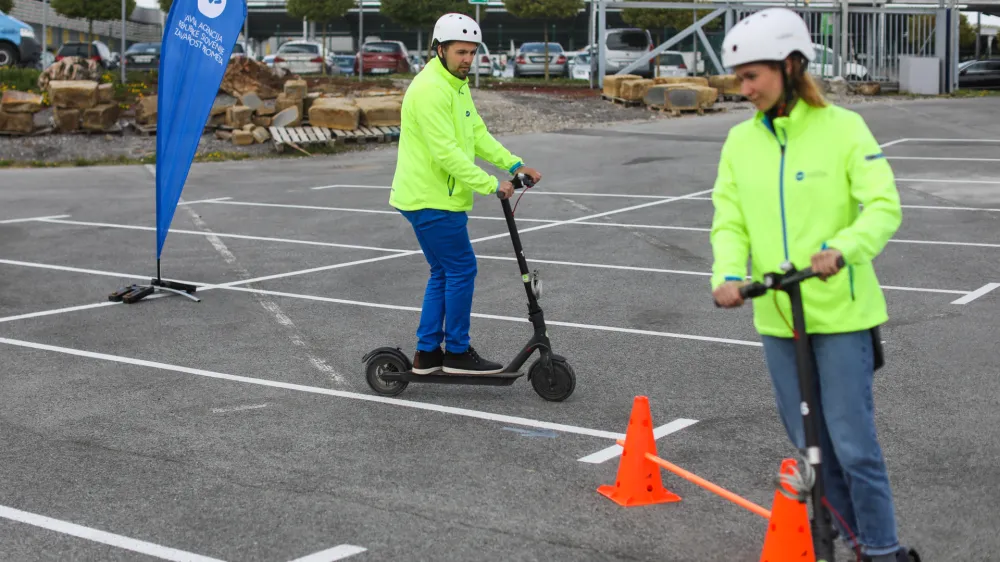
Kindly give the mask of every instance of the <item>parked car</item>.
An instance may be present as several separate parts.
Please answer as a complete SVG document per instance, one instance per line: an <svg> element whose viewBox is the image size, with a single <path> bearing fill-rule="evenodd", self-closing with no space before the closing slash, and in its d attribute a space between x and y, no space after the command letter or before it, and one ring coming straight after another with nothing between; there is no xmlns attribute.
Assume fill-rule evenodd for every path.
<svg viewBox="0 0 1000 562"><path fill-rule="evenodd" d="M832 77L837 76L836 64L837 60L837 56L831 48L818 44L813 44L816 51L816 57L813 62L809 64L809 70L813 75L821 77ZM844 68L844 76L847 81L865 81L871 79L868 69L863 65L853 62L848 62Z"/></svg>
<svg viewBox="0 0 1000 562"><path fill-rule="evenodd" d="M664 51L658 57L654 57L654 62L658 61L659 65L658 70L659 76L668 77L683 77L688 76L690 72L686 64L683 54L678 51Z"/></svg>
<svg viewBox="0 0 1000 562"><path fill-rule="evenodd" d="M1000 59L995 60L978 60L966 61L960 64L958 68L959 75L958 80L959 88L982 89L1000 89Z"/></svg>
<svg viewBox="0 0 1000 562"><path fill-rule="evenodd" d="M365 43L362 47L355 65L355 72L359 72L358 61L363 66L364 74L405 74L411 72L410 56L404 44L399 41L378 40Z"/></svg>
<svg viewBox="0 0 1000 562"><path fill-rule="evenodd" d="M280 45L273 60L274 68L283 68L295 74L321 74L326 66L329 71L329 64L324 55L324 50L321 43L310 41L299 40L295 41L289 41Z"/></svg>
<svg viewBox="0 0 1000 562"><path fill-rule="evenodd" d="M619 29L610 29L605 32L605 74L616 74L649 52L653 50L654 46L651 34L647 30L638 28L621 28ZM647 78L652 78L655 73L655 59L651 59L648 64L629 72ZM594 55L591 60L591 71L596 75L599 67L599 58L596 46Z"/></svg>
<svg viewBox="0 0 1000 562"><path fill-rule="evenodd" d="M515 55L513 72L514 77L530 75L545 75L545 42L530 42L522 44ZM550 76L560 76L565 75L567 58L564 50L560 43L548 42L549 59L548 70Z"/></svg>
<svg viewBox="0 0 1000 562"><path fill-rule="evenodd" d="M159 65L161 49L161 43L135 43L125 51L123 60L126 70L145 71L158 69Z"/></svg>
<svg viewBox="0 0 1000 562"><path fill-rule="evenodd" d="M587 49L581 52L571 53L567 65L567 73L569 78L577 80L590 80L590 65L591 55Z"/></svg>
<svg viewBox="0 0 1000 562"><path fill-rule="evenodd" d="M111 51L103 42L94 40L90 44L88 48L88 42L68 42L63 44L56 54L55 60L58 61L67 57L78 57L84 59L91 59L97 61L99 65L106 69L114 69L117 65L113 62Z"/></svg>
<svg viewBox="0 0 1000 562"><path fill-rule="evenodd" d="M494 73L494 63L488 49L485 44L480 44L470 70L469 74L474 77L475 75L484 76L492 76Z"/></svg>
<svg viewBox="0 0 1000 562"><path fill-rule="evenodd" d="M29 25L0 11L0 68L17 65L24 66L33 66L38 63L42 50L41 45L35 36L33 28Z"/></svg>
<svg viewBox="0 0 1000 562"><path fill-rule="evenodd" d="M342 75L354 75L356 64L356 56L352 54L334 53L331 57L331 66L336 72Z"/></svg>

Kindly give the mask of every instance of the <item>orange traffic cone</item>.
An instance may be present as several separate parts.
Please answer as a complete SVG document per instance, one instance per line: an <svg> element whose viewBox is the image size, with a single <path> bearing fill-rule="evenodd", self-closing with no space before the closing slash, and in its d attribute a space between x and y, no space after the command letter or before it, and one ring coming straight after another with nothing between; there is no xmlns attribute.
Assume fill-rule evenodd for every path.
<svg viewBox="0 0 1000 562"><path fill-rule="evenodd" d="M805 503L788 497L776 490L760 562L815 562L815 553L807 507ZM785 459L781 466L781 474L792 474L797 462L793 459ZM784 482L780 483L790 492L794 492Z"/></svg>
<svg viewBox="0 0 1000 562"><path fill-rule="evenodd" d="M680 501L680 497L666 490L663 485L659 466L645 457L646 452L656 456L655 440L648 398L644 396L636 396L634 402L618 470L615 485L601 485L597 491L620 505L628 507Z"/></svg>

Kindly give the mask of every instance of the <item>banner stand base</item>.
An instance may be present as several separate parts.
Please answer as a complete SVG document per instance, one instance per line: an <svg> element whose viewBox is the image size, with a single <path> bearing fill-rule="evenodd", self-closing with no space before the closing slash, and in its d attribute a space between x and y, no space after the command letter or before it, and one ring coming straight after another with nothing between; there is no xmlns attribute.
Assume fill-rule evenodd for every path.
<svg viewBox="0 0 1000 562"><path fill-rule="evenodd" d="M197 286L158 279L151 279L150 285L132 285L119 290L109 295L109 300L113 302L122 302L126 304L132 304L138 302L151 294L165 292L180 295L197 302L202 300L193 294L197 290Z"/></svg>

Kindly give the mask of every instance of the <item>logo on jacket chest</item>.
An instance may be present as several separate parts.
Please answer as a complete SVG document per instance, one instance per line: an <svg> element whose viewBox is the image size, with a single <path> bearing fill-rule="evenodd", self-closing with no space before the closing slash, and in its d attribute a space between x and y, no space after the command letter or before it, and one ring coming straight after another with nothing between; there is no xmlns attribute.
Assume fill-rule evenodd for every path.
<svg viewBox="0 0 1000 562"><path fill-rule="evenodd" d="M795 175L795 181L800 182L807 180L820 180L825 178L829 175L827 171L823 170L812 170L808 171L798 170Z"/></svg>

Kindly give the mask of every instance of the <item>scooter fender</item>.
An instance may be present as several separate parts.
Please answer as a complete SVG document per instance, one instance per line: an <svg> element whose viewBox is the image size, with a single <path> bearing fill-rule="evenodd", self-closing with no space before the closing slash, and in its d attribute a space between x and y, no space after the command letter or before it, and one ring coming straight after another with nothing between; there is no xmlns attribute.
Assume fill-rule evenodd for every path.
<svg viewBox="0 0 1000 562"><path fill-rule="evenodd" d="M363 356L362 363L367 364L374 356L384 353L391 354L397 356L405 365L410 366L410 359L402 352L401 348L397 347L383 346L370 351Z"/></svg>

